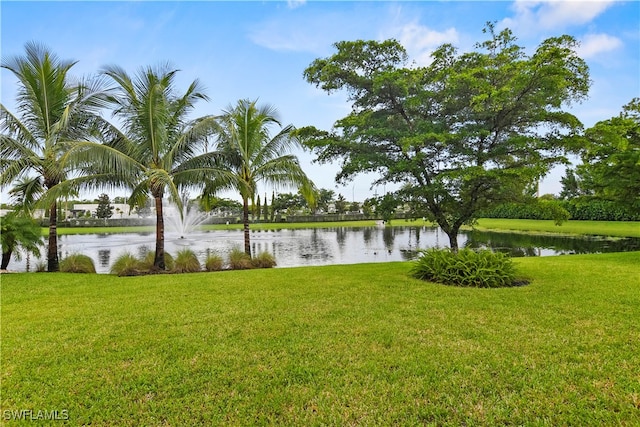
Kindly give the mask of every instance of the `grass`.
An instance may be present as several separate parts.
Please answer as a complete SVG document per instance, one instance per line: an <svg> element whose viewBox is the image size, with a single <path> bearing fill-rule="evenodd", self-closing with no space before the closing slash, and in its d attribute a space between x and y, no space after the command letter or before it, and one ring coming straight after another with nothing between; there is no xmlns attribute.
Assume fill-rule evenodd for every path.
<svg viewBox="0 0 640 427"><path fill-rule="evenodd" d="M640 316L639 252L515 259L520 273L532 281L529 286L497 289L473 289L442 286L409 278L410 263L395 263L218 272L122 278L104 275L43 274L2 274L2 410L66 410L72 425L463 425L640 425L640 331L637 323Z"/></svg>
<svg viewBox="0 0 640 427"><path fill-rule="evenodd" d="M557 227L552 220L498 219L491 219L485 218L479 220L476 229L483 230L502 230L506 231L557 233L577 235L598 235L620 237L640 237L640 222L635 221L588 221L570 220Z"/></svg>

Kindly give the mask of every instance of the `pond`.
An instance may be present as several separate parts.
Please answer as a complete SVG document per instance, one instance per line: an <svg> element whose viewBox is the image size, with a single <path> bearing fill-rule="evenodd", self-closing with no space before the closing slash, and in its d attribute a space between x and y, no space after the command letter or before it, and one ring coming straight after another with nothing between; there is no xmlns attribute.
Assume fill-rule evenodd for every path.
<svg viewBox="0 0 640 427"><path fill-rule="evenodd" d="M251 231L251 246L254 254L265 251L273 254L279 267L400 261L411 260L418 256L418 251L432 247L448 247L448 236L437 227L408 226L404 227L348 227ZM640 238L573 237L552 235L533 235L514 233L469 231L460 233L459 247L490 248L508 253L513 256L545 256L582 253L614 252L640 250ZM98 273L108 273L112 263L125 252L130 252L137 256L155 250L155 233L119 233L117 234L59 235L59 249L60 259L72 254L82 253L93 258ZM185 248L192 249L203 263L209 254L216 253L225 258L233 248L243 248L243 230L227 230L223 231L193 231L181 239L179 234L168 232L165 237L165 250L172 255ZM26 271L27 260L24 256L22 261L10 260L9 269L13 271ZM29 259L28 262L32 271L41 260Z"/></svg>

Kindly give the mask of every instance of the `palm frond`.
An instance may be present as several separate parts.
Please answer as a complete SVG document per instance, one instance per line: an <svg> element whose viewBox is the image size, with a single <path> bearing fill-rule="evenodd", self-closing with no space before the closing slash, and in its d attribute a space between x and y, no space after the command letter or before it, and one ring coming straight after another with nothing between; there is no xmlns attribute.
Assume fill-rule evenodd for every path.
<svg viewBox="0 0 640 427"><path fill-rule="evenodd" d="M33 151L39 148L39 141L31 132L28 127L24 124L15 116L4 107L4 105L0 104L0 131L3 137L11 138ZM4 144L3 142L2 148L4 148Z"/></svg>
<svg viewBox="0 0 640 427"><path fill-rule="evenodd" d="M41 197L44 192L44 188L42 180L40 177L31 177L18 180L9 192L12 201L17 208L28 212L32 212L37 202Z"/></svg>

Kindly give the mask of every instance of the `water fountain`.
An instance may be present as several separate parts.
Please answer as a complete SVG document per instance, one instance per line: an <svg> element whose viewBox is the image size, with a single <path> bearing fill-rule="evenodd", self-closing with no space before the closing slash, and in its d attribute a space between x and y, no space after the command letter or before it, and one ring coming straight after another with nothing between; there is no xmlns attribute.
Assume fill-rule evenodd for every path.
<svg viewBox="0 0 640 427"><path fill-rule="evenodd" d="M165 211L165 222L167 226L167 231L179 234L180 239L185 239L185 236L192 232L200 225L205 222L207 218L207 214L200 211L197 207L193 206L189 207L187 201L183 201L183 206L181 212L178 206L172 203L168 205Z"/></svg>

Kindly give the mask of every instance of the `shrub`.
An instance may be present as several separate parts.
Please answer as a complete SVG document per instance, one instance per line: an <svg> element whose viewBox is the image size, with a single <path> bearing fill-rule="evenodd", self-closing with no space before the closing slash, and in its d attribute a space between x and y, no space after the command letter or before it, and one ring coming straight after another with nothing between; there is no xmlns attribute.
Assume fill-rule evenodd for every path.
<svg viewBox="0 0 640 427"><path fill-rule="evenodd" d="M223 263L224 265L223 259L222 257L216 254L210 254L205 261L205 267L206 271L219 271L223 269Z"/></svg>
<svg viewBox="0 0 640 427"><path fill-rule="evenodd" d="M47 263L43 261L40 261L36 263L35 270L37 272L46 272L48 267L47 268Z"/></svg>
<svg viewBox="0 0 640 427"><path fill-rule="evenodd" d="M93 260L89 256L81 254L73 254L61 260L60 265L60 271L70 273L96 273L95 266Z"/></svg>
<svg viewBox="0 0 640 427"><path fill-rule="evenodd" d="M482 212L480 216L488 218L532 219L541 220L554 220L558 226L570 218L570 212L564 207L562 203L556 200L536 199L525 203L506 203L499 205L488 211Z"/></svg>
<svg viewBox="0 0 640 427"><path fill-rule="evenodd" d="M457 254L448 249L441 249L431 248L423 252L411 270L411 275L417 278L450 285L469 287L481 287L485 288L506 287L522 284L515 279L515 268L512 261L507 255L486 250L475 251L470 249L462 249Z"/></svg>
<svg viewBox="0 0 640 427"><path fill-rule="evenodd" d="M238 248L234 248L229 255L229 265L231 269L236 270L250 269L253 267L252 264L251 257L242 250Z"/></svg>
<svg viewBox="0 0 640 427"><path fill-rule="evenodd" d="M615 201L601 200L584 196L563 202L563 207L569 211L572 219L577 220L608 221L640 221L640 210L635 208L631 205L624 205Z"/></svg>
<svg viewBox="0 0 640 427"><path fill-rule="evenodd" d="M171 271L179 273L183 273L196 272L201 271L201 266L196 254L190 249L181 249L177 254L174 262Z"/></svg>
<svg viewBox="0 0 640 427"><path fill-rule="evenodd" d="M254 268L271 268L275 266L276 262L274 256L268 252L265 251L260 253L251 260L251 262Z"/></svg>
<svg viewBox="0 0 640 427"><path fill-rule="evenodd" d="M154 270L154 265L155 251L149 251L141 261L142 267L143 270L150 271ZM166 251L164 255L165 267L166 270L174 270L174 258L168 253Z"/></svg>
<svg viewBox="0 0 640 427"><path fill-rule="evenodd" d="M128 252L119 256L113 264L110 270L110 274L115 274L119 276L131 276L138 275L147 270L143 263L132 254Z"/></svg>

